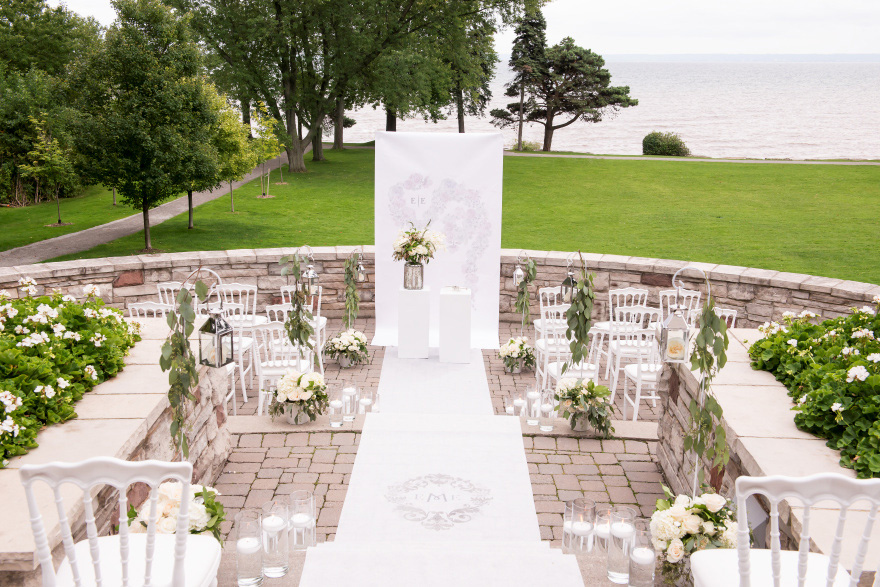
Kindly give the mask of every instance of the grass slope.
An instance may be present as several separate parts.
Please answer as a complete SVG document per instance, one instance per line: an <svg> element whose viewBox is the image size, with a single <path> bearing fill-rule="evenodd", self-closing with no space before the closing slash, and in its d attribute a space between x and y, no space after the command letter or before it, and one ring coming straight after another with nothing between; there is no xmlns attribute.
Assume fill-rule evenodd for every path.
<svg viewBox="0 0 880 587"><path fill-rule="evenodd" d="M589 252L676 259L765 268L880 283L880 265L875 254L880 210L880 169L869 167L642 161L507 157L504 162L503 247L569 251L579 249ZM272 175L274 199L258 199L259 181L236 190L236 213L230 213L228 196L196 208L196 229L187 231L185 213L152 229L153 246L166 251L204 250L308 245L347 245L373 242L373 150L327 151L328 162L309 163L310 174L285 174L286 185L275 185L277 174ZM142 235L136 234L63 259L133 254L142 248Z"/></svg>
<svg viewBox="0 0 880 587"><path fill-rule="evenodd" d="M79 197L62 199L60 204L62 221L72 225L57 227L45 226L55 223L57 219L56 205L54 201L18 208L0 208L0 251L82 230L137 213L133 208L119 204L115 208L112 204L112 192L100 186L89 186Z"/></svg>

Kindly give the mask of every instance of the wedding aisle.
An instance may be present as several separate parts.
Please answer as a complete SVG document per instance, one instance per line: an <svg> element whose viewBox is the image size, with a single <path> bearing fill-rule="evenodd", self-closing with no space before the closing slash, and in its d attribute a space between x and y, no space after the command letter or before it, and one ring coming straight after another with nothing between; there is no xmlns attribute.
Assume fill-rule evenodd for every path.
<svg viewBox="0 0 880 587"><path fill-rule="evenodd" d="M400 585L441 586L526 585L583 586L577 560L541 542L519 419L493 415L481 352L475 350L470 365L441 364L435 354L424 360L398 359L395 348L387 348L379 382L381 413L367 415L334 542L320 544L308 552L300 584L305 587L333 585L383 586Z"/></svg>

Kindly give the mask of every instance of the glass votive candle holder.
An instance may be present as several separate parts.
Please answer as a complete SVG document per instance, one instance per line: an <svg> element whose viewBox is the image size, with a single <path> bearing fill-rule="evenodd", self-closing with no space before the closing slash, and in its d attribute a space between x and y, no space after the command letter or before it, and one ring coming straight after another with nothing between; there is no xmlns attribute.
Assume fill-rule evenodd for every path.
<svg viewBox="0 0 880 587"><path fill-rule="evenodd" d="M637 513L634 509L626 506L614 506L611 511L610 535L608 543L607 570L608 579L614 583L627 584L629 580L630 555L635 531L635 521Z"/></svg>
<svg viewBox="0 0 880 587"><path fill-rule="evenodd" d="M287 498L279 496L267 502L262 506L261 525L263 549L262 562L263 574L270 578L278 578L284 576L289 570L289 502Z"/></svg>
<svg viewBox="0 0 880 587"><path fill-rule="evenodd" d="M541 394L535 386L530 386L526 392L526 401L525 405L526 415L526 424L530 426L536 426L539 424L540 416Z"/></svg>
<svg viewBox="0 0 880 587"><path fill-rule="evenodd" d="M244 509L236 514L234 521L235 526L237 582L238 587L252 587L261 585L263 580L262 569L262 535L260 523L260 511L253 509Z"/></svg>
<svg viewBox="0 0 880 587"><path fill-rule="evenodd" d="M290 544L292 550L302 550L316 545L316 504L313 493L307 490L298 490L292 492L290 496Z"/></svg>
<svg viewBox="0 0 880 587"><path fill-rule="evenodd" d="M358 409L358 389L356 385L353 381L343 381L342 386L343 416L343 420L347 422L351 422L355 419Z"/></svg>
<svg viewBox="0 0 880 587"><path fill-rule="evenodd" d="M654 583L657 558L653 545L648 520L636 520L636 527L630 559L629 585L633 587L653 587Z"/></svg>
<svg viewBox="0 0 880 587"><path fill-rule="evenodd" d="M593 551L599 555L606 556L608 549L608 542L610 535L611 505L598 505L596 508L596 521L594 529L594 536Z"/></svg>
<svg viewBox="0 0 880 587"><path fill-rule="evenodd" d="M342 426L344 413L344 405L342 391L342 386L338 383L333 383L328 388L328 415L331 428L338 428Z"/></svg>
<svg viewBox="0 0 880 587"><path fill-rule="evenodd" d="M513 391L512 398L512 403L514 410L514 415L518 417L523 417L525 410L526 403L525 396L522 390L518 390Z"/></svg>
<svg viewBox="0 0 880 587"><path fill-rule="evenodd" d="M593 533L595 525L596 506L594 501L584 498L578 498L565 503L563 522L563 551L569 553L585 553L591 551Z"/></svg>
<svg viewBox="0 0 880 587"><path fill-rule="evenodd" d="M372 412L375 401L375 391L367 389L360 389L358 396L358 414L364 414Z"/></svg>
<svg viewBox="0 0 880 587"><path fill-rule="evenodd" d="M543 432L551 432L554 428L556 409L555 390L549 389L543 391L541 395L539 431Z"/></svg>

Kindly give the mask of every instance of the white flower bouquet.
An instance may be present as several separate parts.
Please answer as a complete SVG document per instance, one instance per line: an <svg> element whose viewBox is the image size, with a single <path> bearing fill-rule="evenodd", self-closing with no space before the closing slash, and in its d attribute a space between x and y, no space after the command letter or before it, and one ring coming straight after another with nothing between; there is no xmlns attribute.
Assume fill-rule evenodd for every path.
<svg viewBox="0 0 880 587"><path fill-rule="evenodd" d="M505 344L500 347L498 355L502 359L506 369L510 372L514 372L518 366L529 368L534 368L536 359L535 358L534 350L528 343L528 337L513 337Z"/></svg>
<svg viewBox="0 0 880 587"><path fill-rule="evenodd" d="M353 329L349 329L329 339L324 346L324 354L339 360L341 364L356 365L367 361L369 356L366 336L361 332Z"/></svg>
<svg viewBox="0 0 880 587"><path fill-rule="evenodd" d="M213 487L191 484L190 488L188 512L189 516L189 534L200 534L209 532L222 544L220 527L225 518L224 508L215 498L219 494ZM162 534L175 534L182 497L182 484L176 481L162 483L158 489L156 532ZM151 502L148 498L138 510L133 505L128 508L128 524L132 533L145 533L149 522L151 506Z"/></svg>
<svg viewBox="0 0 880 587"><path fill-rule="evenodd" d="M416 229L412 222L410 229L401 231L393 244L393 259L397 261L404 261L410 264L427 264L437 251L445 250L445 236L441 233L429 230L430 221L424 229Z"/></svg>
<svg viewBox="0 0 880 587"><path fill-rule="evenodd" d="M275 393L275 400L269 408L269 413L274 417L295 409L301 414L307 415L310 421L314 421L318 414L326 410L328 398L326 384L322 375L316 372L302 373L291 369L278 381Z"/></svg>
<svg viewBox="0 0 880 587"><path fill-rule="evenodd" d="M609 438L614 431L611 422L613 407L610 400L611 393L608 387L596 384L593 380L569 377L560 379L557 384L555 399L559 402L558 409L564 418L568 419L573 430L583 429L584 425L589 426L605 438Z"/></svg>
<svg viewBox="0 0 880 587"><path fill-rule="evenodd" d="M693 499L686 495L673 496L669 489L664 487L668 499L658 499L656 509L651 518L650 527L655 550L663 562L663 574L669 581L676 582L682 574L688 572L682 561L686 561L690 554L699 550L736 547L738 526L730 502L722 496L714 493L705 493Z"/></svg>

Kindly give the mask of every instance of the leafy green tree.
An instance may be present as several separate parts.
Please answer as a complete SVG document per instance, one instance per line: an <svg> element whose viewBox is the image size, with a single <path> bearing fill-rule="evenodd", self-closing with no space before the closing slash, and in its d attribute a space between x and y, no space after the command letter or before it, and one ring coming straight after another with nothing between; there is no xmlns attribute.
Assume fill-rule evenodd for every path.
<svg viewBox="0 0 880 587"><path fill-rule="evenodd" d="M280 124L268 114L265 107L262 103L257 103L253 115L257 132L251 142L251 150L254 162L261 166L261 189L262 197L269 198L269 175L272 169L267 170L267 162L278 156L284 145L278 137ZM265 187L262 185L265 177Z"/></svg>
<svg viewBox="0 0 880 587"><path fill-rule="evenodd" d="M457 18L455 25L449 28L450 34L441 40L445 52L444 59L450 67L452 105L450 109L457 117L459 133L465 133L465 115L484 116L486 107L492 98L490 85L494 72L495 65L499 60L494 48L493 36L496 31L494 20L482 14L477 14L467 18Z"/></svg>
<svg viewBox="0 0 880 587"><path fill-rule="evenodd" d="M543 151L550 151L554 132L579 121L600 122L606 113L637 105L639 100L629 97L629 86L610 86L611 77L601 56L589 50L576 46L573 38L567 37L558 44L546 50L545 58L537 77L525 81L525 92L527 96L526 121L544 125ZM520 103L508 104L507 110L497 109L492 111L493 123L499 126L511 126L517 122L513 115L520 109Z"/></svg>
<svg viewBox="0 0 880 587"><path fill-rule="evenodd" d="M53 8L44 0L4 0L0 5L0 60L11 70L23 73L34 67L54 76L62 74L69 63L77 57L83 55L100 42L101 27L92 17L84 18L68 9L62 4Z"/></svg>
<svg viewBox="0 0 880 587"><path fill-rule="evenodd" d="M31 118L38 134L34 149L29 154L32 163L22 165L22 174L36 179L38 189L41 182L53 196L56 202L57 216L57 226L63 225L61 217L59 192L63 183L76 182L76 177L69 154L60 145L58 139L51 136L45 120Z"/></svg>
<svg viewBox="0 0 880 587"><path fill-rule="evenodd" d="M517 111L517 150L522 151L522 138L524 122L525 100L525 91L527 83L539 79L545 65L546 33L546 21L541 11L537 9L526 13L522 19L517 23L515 31L516 35L513 44L509 66L515 73L514 79L507 85L506 95L510 97L519 96L519 103Z"/></svg>
<svg viewBox="0 0 880 587"><path fill-rule="evenodd" d="M219 179L228 183L229 187L231 211L234 212L234 204L232 182L243 178L256 164L256 160L250 137L250 126L243 123L239 118L238 112L230 106L227 100L218 96L222 103L219 110L218 125L213 141L216 150L219 163L218 174Z"/></svg>
<svg viewBox="0 0 880 587"><path fill-rule="evenodd" d="M143 211L145 250L151 250L149 210L181 191L191 179L191 156L203 136L203 129L213 124L216 118L200 75L201 59L198 46L184 18L158 0L113 0L119 18L107 33L103 46L92 54L72 73L71 82L83 88L76 132L77 148L105 186L117 189L124 203Z"/></svg>

